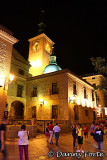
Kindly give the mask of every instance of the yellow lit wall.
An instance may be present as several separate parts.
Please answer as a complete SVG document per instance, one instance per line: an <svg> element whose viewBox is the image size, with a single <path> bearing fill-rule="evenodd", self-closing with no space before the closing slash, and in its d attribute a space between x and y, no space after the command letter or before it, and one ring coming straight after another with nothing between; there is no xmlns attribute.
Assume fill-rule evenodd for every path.
<svg viewBox="0 0 107 160"><path fill-rule="evenodd" d="M49 63L49 59L51 54L52 54L52 47L54 43L55 42L52 42L45 34L41 34L33 38L29 39L30 44L29 45L29 57L28 59L31 65L30 70L29 68L29 73L33 75L32 76L40 75L44 73L43 72L45 68Z"/></svg>

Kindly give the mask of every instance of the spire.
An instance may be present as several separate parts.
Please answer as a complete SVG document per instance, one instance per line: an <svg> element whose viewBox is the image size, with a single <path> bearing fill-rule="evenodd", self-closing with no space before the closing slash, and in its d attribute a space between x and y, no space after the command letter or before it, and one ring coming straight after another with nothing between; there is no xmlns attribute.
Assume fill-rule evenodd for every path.
<svg viewBox="0 0 107 160"><path fill-rule="evenodd" d="M44 33L46 33L46 29L45 31L46 27L46 26L44 22L44 11L42 9L42 13L40 23L38 25L38 35Z"/></svg>

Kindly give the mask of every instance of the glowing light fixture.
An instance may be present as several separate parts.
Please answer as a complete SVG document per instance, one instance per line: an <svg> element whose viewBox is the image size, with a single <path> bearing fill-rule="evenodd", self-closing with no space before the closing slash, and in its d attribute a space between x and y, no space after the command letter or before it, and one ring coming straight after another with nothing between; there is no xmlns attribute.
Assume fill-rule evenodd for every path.
<svg viewBox="0 0 107 160"><path fill-rule="evenodd" d="M15 77L11 74L7 77L2 76L4 75L0 75L0 87L3 87L4 85L4 89L5 91L5 87L9 84L11 83L14 78Z"/></svg>
<svg viewBox="0 0 107 160"><path fill-rule="evenodd" d="M89 107L89 100L87 100L87 107Z"/></svg>
<svg viewBox="0 0 107 160"><path fill-rule="evenodd" d="M15 78L14 77L11 73L9 76L10 81L11 81Z"/></svg>
<svg viewBox="0 0 107 160"><path fill-rule="evenodd" d="M4 79L0 74L0 87L3 87L5 79L4 81Z"/></svg>
<svg viewBox="0 0 107 160"><path fill-rule="evenodd" d="M91 108L93 108L93 102L91 102Z"/></svg>
<svg viewBox="0 0 107 160"><path fill-rule="evenodd" d="M80 98L78 96L77 100L77 104L80 105Z"/></svg>
<svg viewBox="0 0 107 160"><path fill-rule="evenodd" d="M41 105L46 105L47 103L48 102L41 99L40 100L40 105L43 106Z"/></svg>
<svg viewBox="0 0 107 160"><path fill-rule="evenodd" d="M85 101L86 100L82 99L82 106L85 107Z"/></svg>

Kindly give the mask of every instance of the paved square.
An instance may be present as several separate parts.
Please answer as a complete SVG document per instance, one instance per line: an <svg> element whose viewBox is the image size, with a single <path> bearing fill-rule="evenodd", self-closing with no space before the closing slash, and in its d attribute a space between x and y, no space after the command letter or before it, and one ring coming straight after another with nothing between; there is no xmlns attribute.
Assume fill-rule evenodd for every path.
<svg viewBox="0 0 107 160"><path fill-rule="evenodd" d="M91 153L88 152L93 152L93 154L97 152L98 150L93 147L93 140L91 136L89 134L89 140L83 141L84 151L88 151L86 158L84 153L82 156L78 155L77 156L76 150L73 150L73 146L72 144L73 142L72 133L64 133L66 134L61 134L59 140L59 144L57 147L55 144L55 139L53 136L53 144L47 144L46 139L44 134L40 134L35 137L37 138L31 139L29 141L29 160L38 160L42 159L49 160L72 160L70 159L78 160L76 159L83 160L107 160L107 139L105 136L104 145L104 151L105 155L102 158L95 155L95 157L91 157ZM18 140L19 139L8 139L6 142L8 157L8 159L6 160L19 160ZM49 157L48 155L49 151L51 156L54 152L54 156L52 157ZM0 160L2 160L2 155L0 152ZM68 155L65 154L65 152L70 152ZM100 153L97 155L101 156ZM72 152L72 156L71 158L71 154ZM63 153L63 156L59 156L62 155ZM65 156L69 156L67 157Z"/></svg>

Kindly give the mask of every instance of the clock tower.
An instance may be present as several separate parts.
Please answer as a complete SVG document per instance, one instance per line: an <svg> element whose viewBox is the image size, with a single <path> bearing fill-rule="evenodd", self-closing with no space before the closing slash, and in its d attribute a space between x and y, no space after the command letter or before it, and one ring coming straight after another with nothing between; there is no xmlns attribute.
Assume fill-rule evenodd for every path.
<svg viewBox="0 0 107 160"><path fill-rule="evenodd" d="M33 75L31 76L35 76L43 74L43 72L46 66L49 64L50 56L52 53L52 47L54 44L54 42L43 33L41 34L36 36L36 37L29 39L29 57L28 59L31 65L29 72L31 74Z"/></svg>
<svg viewBox="0 0 107 160"><path fill-rule="evenodd" d="M50 56L52 53L52 47L54 44L54 43L51 39L46 36L45 31L46 25L44 23L44 11L42 11L42 14L41 21L38 25L39 29L38 27L38 35L33 38L29 39L29 57L28 59L31 65L30 70L29 68L29 73L33 75L31 76L35 76L43 74L43 72L46 66L49 64Z"/></svg>

